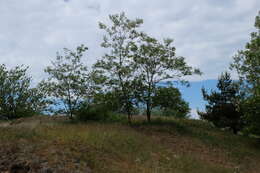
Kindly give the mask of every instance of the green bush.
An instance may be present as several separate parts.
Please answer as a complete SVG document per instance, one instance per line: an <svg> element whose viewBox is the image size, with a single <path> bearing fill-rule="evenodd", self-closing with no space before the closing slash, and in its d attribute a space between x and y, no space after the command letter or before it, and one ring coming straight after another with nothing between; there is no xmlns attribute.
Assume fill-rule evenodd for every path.
<svg viewBox="0 0 260 173"><path fill-rule="evenodd" d="M123 116L110 111L109 109L102 105L91 105L89 106L84 106L81 108L79 110L76 114L76 119L80 121L102 121L117 122L122 121L126 118Z"/></svg>
<svg viewBox="0 0 260 173"><path fill-rule="evenodd" d="M154 109L157 109L157 112L161 114L159 115L166 116L172 116L178 118L189 118L189 114L190 110L189 105L182 97L181 93L178 89L173 87L174 86L170 86L166 87L158 87L154 96L153 97L153 105Z"/></svg>

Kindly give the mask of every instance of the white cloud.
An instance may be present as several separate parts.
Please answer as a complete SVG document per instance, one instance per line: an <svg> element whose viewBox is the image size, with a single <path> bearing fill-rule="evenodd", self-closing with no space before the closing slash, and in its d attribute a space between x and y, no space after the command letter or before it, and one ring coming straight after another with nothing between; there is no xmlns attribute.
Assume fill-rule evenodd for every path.
<svg viewBox="0 0 260 173"><path fill-rule="evenodd" d="M228 65L232 56L238 49L242 49L249 37L249 33L253 30L254 18L260 6L260 1L256 0L221 0L217 1L209 0L188 1L166 0L162 1L154 0L133 0L129 1L111 0L30 0L24 1L18 0L11 0L7 1L0 1L0 9L1 13L0 18L1 23L0 32L0 63L5 63L9 66L14 66L20 64L25 64L30 66L30 72L33 77L39 80L44 76L43 69L51 60L55 58L56 51L62 51L63 47L73 48L82 43L86 44L89 48L85 58L85 62L92 63L105 52L99 47L103 34L98 28L98 21L108 22L108 14L118 13L124 10L130 18L144 18L144 24L142 29L157 38L168 37L174 38L177 50L177 54L186 57L189 64L200 68L205 74L201 77L190 77L189 80L216 79L220 72L228 69Z"/></svg>

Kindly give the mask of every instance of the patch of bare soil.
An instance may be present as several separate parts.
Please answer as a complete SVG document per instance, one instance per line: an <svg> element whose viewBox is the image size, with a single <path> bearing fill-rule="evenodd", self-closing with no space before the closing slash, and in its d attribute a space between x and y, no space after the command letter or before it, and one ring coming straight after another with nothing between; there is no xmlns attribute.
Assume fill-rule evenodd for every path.
<svg viewBox="0 0 260 173"><path fill-rule="evenodd" d="M0 127L7 127L11 126L20 127L25 127L33 129L37 127L38 125L43 124L48 124L60 122L64 122L68 120L68 118L64 116L34 116L32 117L20 118L15 120L6 122L2 122L0 123Z"/></svg>
<svg viewBox="0 0 260 173"><path fill-rule="evenodd" d="M0 145L0 173L58 173L68 173L75 172L82 173L80 172L88 173L92 172L88 165L79 162L79 160L75 160L70 157L64 157L63 155L62 148L53 148L52 146L45 148L39 148L38 147L36 151L32 146L29 146L25 143L20 146L12 144L5 144Z"/></svg>
<svg viewBox="0 0 260 173"><path fill-rule="evenodd" d="M1 124L0 122L0 127L7 127L11 124L7 122L2 122Z"/></svg>
<svg viewBox="0 0 260 173"><path fill-rule="evenodd" d="M0 141L0 173L65 173L78 172L91 173L91 170L87 164L79 161L79 159L75 159L69 155L69 153L64 152L64 146L47 141L27 141L26 139L22 139L15 142L6 142ZM67 121L67 117L57 116L50 117L48 116L34 116L36 117L22 118L18 119L11 122L4 122L0 123L0 127L6 128L10 127L14 127L18 129L26 127L28 129L33 129L42 124L48 124Z"/></svg>
<svg viewBox="0 0 260 173"><path fill-rule="evenodd" d="M26 123L37 122L42 123L46 123L61 122L69 120L67 116L45 116L41 115L43 116L36 116L21 118L15 120L10 123L12 125L14 125Z"/></svg>

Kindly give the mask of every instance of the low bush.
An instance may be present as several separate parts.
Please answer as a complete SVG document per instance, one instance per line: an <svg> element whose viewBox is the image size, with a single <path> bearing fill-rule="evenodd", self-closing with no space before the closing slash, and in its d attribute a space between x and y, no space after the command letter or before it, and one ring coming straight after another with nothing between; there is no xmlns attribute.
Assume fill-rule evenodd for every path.
<svg viewBox="0 0 260 173"><path fill-rule="evenodd" d="M79 109L76 114L76 119L79 121L100 121L107 122L105 121L111 122L115 122L124 121L126 118L122 115L120 115L109 110L109 109L102 105L92 105L88 106L85 106Z"/></svg>

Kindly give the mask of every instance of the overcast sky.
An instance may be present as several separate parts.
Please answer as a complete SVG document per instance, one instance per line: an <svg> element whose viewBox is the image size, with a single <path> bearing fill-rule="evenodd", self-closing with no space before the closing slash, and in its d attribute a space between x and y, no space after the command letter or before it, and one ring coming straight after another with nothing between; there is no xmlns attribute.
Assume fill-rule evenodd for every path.
<svg viewBox="0 0 260 173"><path fill-rule="evenodd" d="M177 55L186 57L189 64L200 68L205 74L200 77L191 77L190 80L195 80L216 79L220 72L227 70L232 57L237 50L243 48L245 44L249 39L249 35L254 29L254 19L260 9L260 0L148 0L0 0L0 19L1 23L0 32L0 63L5 63L8 67L12 67L16 65L25 64L30 66L30 74L37 80L44 77L43 69L54 59L57 51L61 51L65 47L73 49L78 45L83 43L90 48L83 60L89 64L93 63L96 59L101 57L105 50L100 48L103 32L98 29L98 21L108 22L108 15L118 13L125 11L128 17L133 19L137 17L145 19L142 30L159 39L166 37L173 38L177 51Z"/></svg>

